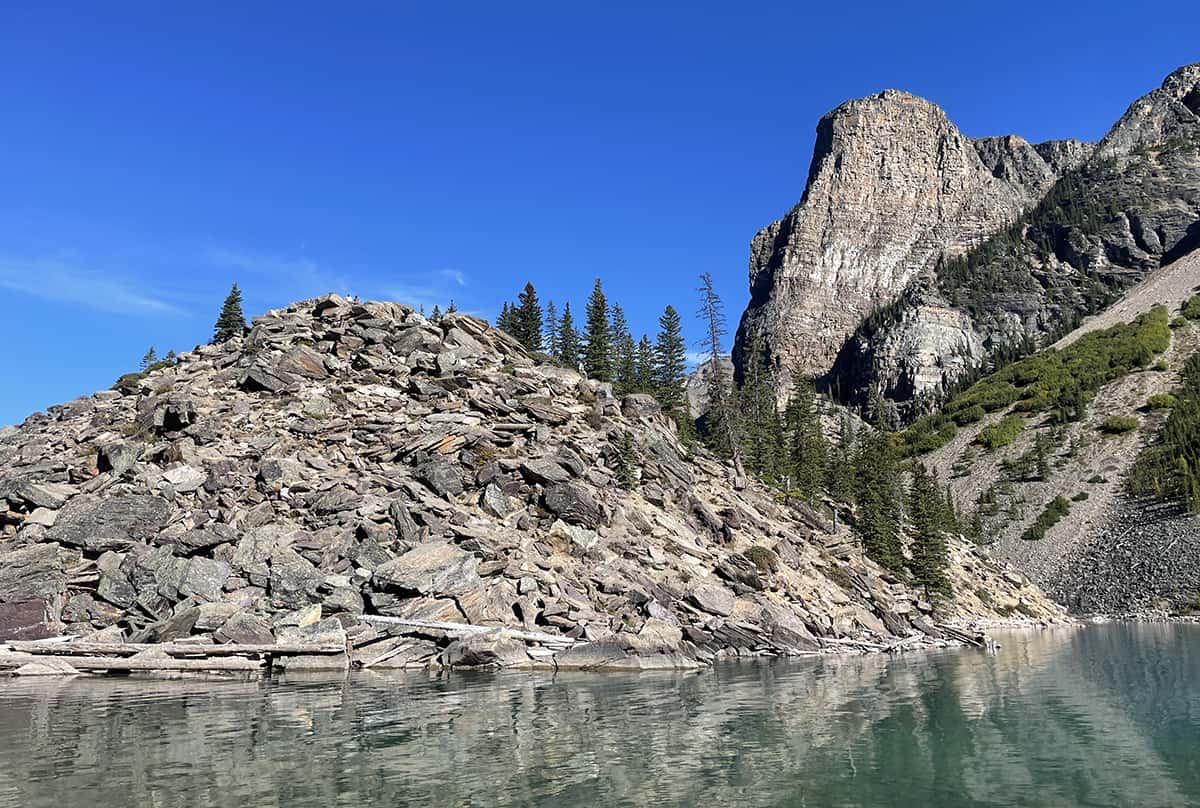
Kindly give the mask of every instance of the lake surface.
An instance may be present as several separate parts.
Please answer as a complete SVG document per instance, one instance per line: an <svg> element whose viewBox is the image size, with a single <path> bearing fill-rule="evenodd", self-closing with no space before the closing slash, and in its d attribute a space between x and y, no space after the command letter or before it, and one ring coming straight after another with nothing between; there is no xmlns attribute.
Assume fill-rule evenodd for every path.
<svg viewBox="0 0 1200 808"><path fill-rule="evenodd" d="M1106 625L998 635L1004 647L994 657L975 651L728 664L691 674L401 674L239 681L98 678L51 681L0 679L0 807L43 808L154 806L324 806L667 805L740 806L1200 806L1200 625Z"/></svg>

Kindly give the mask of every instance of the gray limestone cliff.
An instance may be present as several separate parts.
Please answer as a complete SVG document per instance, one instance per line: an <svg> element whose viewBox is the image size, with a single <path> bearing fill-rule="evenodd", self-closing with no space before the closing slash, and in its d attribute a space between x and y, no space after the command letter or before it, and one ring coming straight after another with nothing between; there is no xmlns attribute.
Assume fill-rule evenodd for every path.
<svg viewBox="0 0 1200 808"><path fill-rule="evenodd" d="M1200 64L1173 71L1160 87L1135 102L1097 146L1066 140L1030 145L1016 136L965 139L935 105L893 90L845 104L822 118L807 188L798 207L754 237L750 262L751 298L735 340L734 363L741 368L750 334L760 331L784 392L796 372L821 378L842 401L862 405L873 390L896 401L909 417L929 408L957 381L1006 355L1049 342L1106 305L1156 267L1167 264L1200 244Z"/></svg>

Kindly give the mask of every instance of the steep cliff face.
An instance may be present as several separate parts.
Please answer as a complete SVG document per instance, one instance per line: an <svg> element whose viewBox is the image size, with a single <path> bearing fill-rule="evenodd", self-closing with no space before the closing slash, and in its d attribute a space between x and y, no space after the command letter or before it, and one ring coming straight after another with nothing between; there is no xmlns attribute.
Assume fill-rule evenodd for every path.
<svg viewBox="0 0 1200 808"><path fill-rule="evenodd" d="M738 367L751 333L760 330L786 390L794 374L818 375L829 371L840 345L871 313L890 302L941 255L962 253L1014 218L1053 185L1061 165L1071 163L1071 147L1045 149L1053 161L1017 136L973 140L961 134L938 106L906 93L888 90L877 95L844 103L820 120L808 183L801 202L783 219L760 231L751 244L750 276L751 300L738 329L734 354Z"/></svg>
<svg viewBox="0 0 1200 808"><path fill-rule="evenodd" d="M1172 72L1162 86L1136 101L1096 147L1069 139L1031 145L1013 136L967 140L930 104L894 91L843 105L822 120L808 187L798 208L756 236L751 251L751 302L741 322L734 355L739 367L749 334L760 328L785 390L796 372L821 376L842 400L861 405L874 390L898 402L904 415L927 409L965 373L1020 346L1045 344L1106 305L1147 274L1200 245L1200 64Z"/></svg>

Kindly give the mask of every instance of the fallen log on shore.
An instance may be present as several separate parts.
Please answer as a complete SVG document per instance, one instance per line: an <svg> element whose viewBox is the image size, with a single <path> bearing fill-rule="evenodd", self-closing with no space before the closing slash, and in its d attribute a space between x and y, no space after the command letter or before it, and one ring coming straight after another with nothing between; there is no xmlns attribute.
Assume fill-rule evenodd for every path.
<svg viewBox="0 0 1200 808"><path fill-rule="evenodd" d="M345 654L345 647L337 645L302 644L230 644L168 643L105 643L81 642L12 641L6 644L13 650L33 654L130 656L148 650L158 651L174 657L218 657L246 655Z"/></svg>
<svg viewBox="0 0 1200 808"><path fill-rule="evenodd" d="M234 657L226 657L207 659L181 659L165 655L155 655L145 657L61 656L52 657L57 662L64 663L79 671L120 671L124 672L185 671L217 672L228 671L259 671L265 667L266 661ZM20 653L0 653L0 668L19 668L25 665L43 661L44 657L36 654Z"/></svg>
<svg viewBox="0 0 1200 808"><path fill-rule="evenodd" d="M502 631L515 639L555 646L566 647L574 646L578 641L566 636L533 631L519 630L498 626L484 626L469 624L428 621L377 615L360 615L359 619L364 621L410 628L416 630L427 630L438 631L457 636L471 635Z"/></svg>

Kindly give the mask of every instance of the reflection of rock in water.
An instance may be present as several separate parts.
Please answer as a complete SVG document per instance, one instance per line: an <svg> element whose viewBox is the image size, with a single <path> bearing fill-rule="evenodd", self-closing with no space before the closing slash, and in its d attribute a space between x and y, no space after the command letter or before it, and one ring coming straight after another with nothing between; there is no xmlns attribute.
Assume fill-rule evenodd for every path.
<svg viewBox="0 0 1200 808"><path fill-rule="evenodd" d="M700 793L706 805L1027 804L1182 805L1200 799L1200 776L1192 759L1200 704L1200 627L1110 626L1015 636L996 657L960 652L902 657L832 658L772 665L723 666L701 674L621 675L567 674L355 676L347 680L301 679L281 683L113 680L4 684L0 700L0 805L28 806L247 805L417 804L442 805L692 804Z"/></svg>

